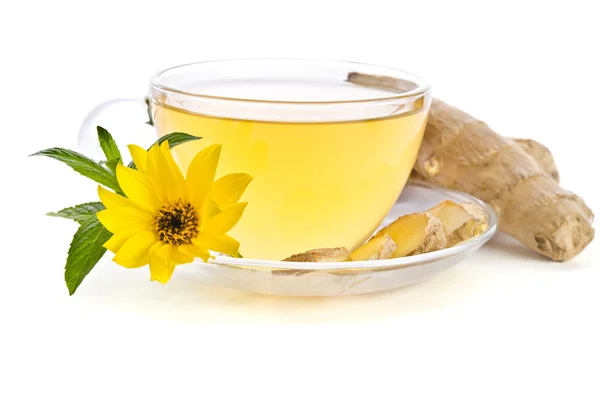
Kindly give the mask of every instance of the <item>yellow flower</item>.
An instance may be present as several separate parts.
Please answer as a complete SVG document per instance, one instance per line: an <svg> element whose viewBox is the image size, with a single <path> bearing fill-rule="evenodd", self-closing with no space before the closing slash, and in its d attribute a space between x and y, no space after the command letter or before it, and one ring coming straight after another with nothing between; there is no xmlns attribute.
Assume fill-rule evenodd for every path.
<svg viewBox="0 0 600 397"><path fill-rule="evenodd" d="M200 152L191 162L185 178L173 158L166 142L161 145L155 145L148 151L136 145L130 145L129 149L136 165L137 171L121 165L117 166L117 179L127 198L99 187L99 196L106 209L97 213L98 219L113 235L103 246L115 254L114 261L127 268L135 268L150 264L151 279L165 284L170 278L176 265L192 262L194 257L199 257L206 262L210 257L209 250L237 256L240 243L226 234L240 219L247 203L238 202L252 178L247 174L230 174L214 181L215 174L221 150L221 145L211 145Z"/></svg>

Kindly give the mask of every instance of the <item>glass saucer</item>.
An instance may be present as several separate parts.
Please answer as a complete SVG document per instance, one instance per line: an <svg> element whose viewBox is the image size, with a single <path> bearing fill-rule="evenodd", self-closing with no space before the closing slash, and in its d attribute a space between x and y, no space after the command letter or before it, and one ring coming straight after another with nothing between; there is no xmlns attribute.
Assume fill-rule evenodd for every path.
<svg viewBox="0 0 600 397"><path fill-rule="evenodd" d="M407 257L382 260L349 262L290 262L227 257L220 255L206 264L198 260L191 265L181 266L178 271L183 271L187 277L197 279L200 283L265 294L295 296L333 296L363 294L389 290L424 281L460 262L470 256L494 235L497 229L497 217L489 206L468 194L439 188L424 182L412 181L407 184L397 202L381 224L381 228L392 222L399 216L404 214L423 211L446 199L452 200L456 202L473 201L478 203L486 209L489 220L489 228L485 233L458 245L438 251Z"/></svg>

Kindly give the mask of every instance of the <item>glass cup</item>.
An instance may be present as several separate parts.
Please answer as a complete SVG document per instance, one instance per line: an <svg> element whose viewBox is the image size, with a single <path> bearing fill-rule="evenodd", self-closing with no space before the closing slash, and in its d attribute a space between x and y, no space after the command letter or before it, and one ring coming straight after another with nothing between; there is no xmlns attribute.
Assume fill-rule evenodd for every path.
<svg viewBox="0 0 600 397"><path fill-rule="evenodd" d="M243 217L229 234L241 242L240 251L246 258L278 260L309 249L342 246L352 250L369 238L391 208L405 185L421 144L431 99L429 86L414 75L394 69L357 63L332 61L255 59L203 62L173 67L159 72L151 78L148 99L150 117L158 136L174 132L184 132L202 137L200 140L184 144L173 149L176 160L184 173L195 154L209 144L223 144L216 178L229 173L247 173L255 177L241 200L249 202ZM80 133L80 146L90 149L91 135L102 111L120 100L113 100L98 106L85 120ZM131 137L123 143L140 143ZM116 134L116 141L124 141Z"/></svg>

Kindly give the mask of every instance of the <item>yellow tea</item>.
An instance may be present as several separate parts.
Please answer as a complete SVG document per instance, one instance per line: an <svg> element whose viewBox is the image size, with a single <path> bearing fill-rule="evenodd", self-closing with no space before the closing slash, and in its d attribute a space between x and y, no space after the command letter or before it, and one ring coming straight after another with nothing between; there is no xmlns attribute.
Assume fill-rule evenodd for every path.
<svg viewBox="0 0 600 397"><path fill-rule="evenodd" d="M223 144L217 176L242 171L255 177L242 199L249 203L241 220L229 234L241 242L240 251L245 258L271 259L279 260L296 253L315 248L343 246L351 250L364 242L381 222L399 195L409 175L421 142L426 121L426 109L393 117L343 122L277 122L211 117L182 110L157 103L154 107L154 123L160 135L180 131L200 136L204 139L176 147L174 151L180 166L185 172L194 155L205 146L216 143Z"/></svg>

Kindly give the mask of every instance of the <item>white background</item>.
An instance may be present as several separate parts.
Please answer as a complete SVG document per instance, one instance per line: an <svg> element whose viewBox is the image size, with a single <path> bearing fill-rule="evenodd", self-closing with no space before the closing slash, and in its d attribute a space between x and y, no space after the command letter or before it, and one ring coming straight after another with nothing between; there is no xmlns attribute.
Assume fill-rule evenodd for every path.
<svg viewBox="0 0 600 397"><path fill-rule="evenodd" d="M148 269L126 270L104 259L92 272L75 296L69 298L63 279L64 260L75 224L65 220L46 218L44 212L95 198L95 185L49 159L25 158L31 152L53 146L76 148L76 132L86 112L98 102L115 96L144 96L149 75L166 66L202 60L245 57L295 57L352 60L401 68L427 77L433 84L434 95L477 116L505 135L538 139L551 148L559 166L564 186L579 193L594 210L600 211L598 152L600 72L598 11L592 1L489 2L431 1L279 1L84 1L2 2L0 17L0 108L2 133L1 170L1 246L0 395L120 396L187 395L365 396L430 395L600 396L600 328L598 324L600 293L599 243L595 241L577 258L564 264L547 261L500 235L469 260L426 283L383 294L335 299L276 298L205 288L176 275L167 286L148 282Z"/></svg>

